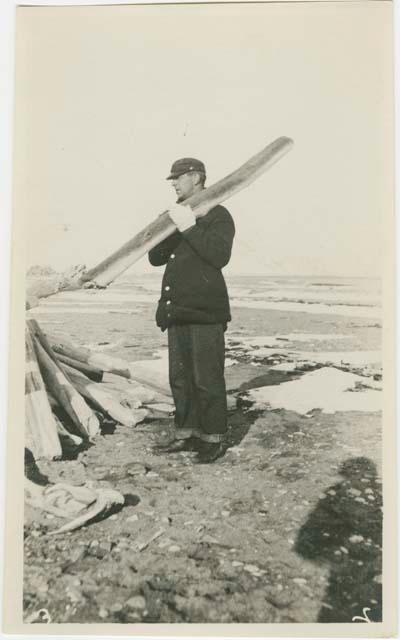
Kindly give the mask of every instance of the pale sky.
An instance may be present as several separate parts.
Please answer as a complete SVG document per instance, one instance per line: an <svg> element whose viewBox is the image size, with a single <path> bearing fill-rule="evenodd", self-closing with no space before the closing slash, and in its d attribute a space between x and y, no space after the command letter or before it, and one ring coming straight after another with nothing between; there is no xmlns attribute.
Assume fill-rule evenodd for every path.
<svg viewBox="0 0 400 640"><path fill-rule="evenodd" d="M237 229L232 258L226 273L240 273L380 276L383 247L382 221L391 215L391 3L373 1L365 3L309 3L234 5L183 5L41 8L18 8L16 208L27 217L27 264L49 264L59 270L80 263L93 267L167 208L175 197L166 179L172 161L183 156L196 156L206 163L209 185L223 177L282 134L294 138L294 149L251 186L225 203L235 219ZM145 258L132 267L132 272L152 271Z"/></svg>

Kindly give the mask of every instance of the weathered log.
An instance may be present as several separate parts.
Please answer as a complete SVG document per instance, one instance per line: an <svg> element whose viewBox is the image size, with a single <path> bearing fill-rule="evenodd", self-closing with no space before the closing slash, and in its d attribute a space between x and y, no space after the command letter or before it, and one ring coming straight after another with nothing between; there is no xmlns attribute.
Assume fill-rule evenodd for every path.
<svg viewBox="0 0 400 640"><path fill-rule="evenodd" d="M34 343L36 352L44 381L52 394L57 400L68 415L79 432L85 439L93 437L99 433L100 428L98 418L86 403L82 397L75 389L65 375L58 364L51 358L37 338Z"/></svg>
<svg viewBox="0 0 400 640"><path fill-rule="evenodd" d="M101 353L95 352L85 347L77 346L66 340L48 335L49 341L54 352L62 355L84 363L90 366L128 378L130 377L129 364L125 361L121 359Z"/></svg>
<svg viewBox="0 0 400 640"><path fill-rule="evenodd" d="M171 391L167 377L160 372L150 369L140 362L136 363L130 363L122 359L101 353L97 353L85 347L79 347L63 339L60 339L49 335L49 341L54 352L87 363L92 366L100 368L104 371L119 375L125 378L131 379L151 389L164 396L171 396Z"/></svg>
<svg viewBox="0 0 400 640"><path fill-rule="evenodd" d="M103 375L103 370L77 358L66 355L62 353L56 353L48 338L47 334L43 332L38 323L35 319L31 318L26 321L30 327L33 334L37 336L48 354L58 365L61 362L79 370L91 379L97 382L101 382ZM74 350L85 357L85 351L71 345L71 350Z"/></svg>
<svg viewBox="0 0 400 640"><path fill-rule="evenodd" d="M161 414L167 415L171 414L174 410L174 409L173 405L164 403L154 403L147 405L147 407L151 412L157 412Z"/></svg>
<svg viewBox="0 0 400 640"><path fill-rule="evenodd" d="M130 378L154 390L163 395L169 396L171 395L171 391L167 374L147 366L142 362L129 363L129 368Z"/></svg>
<svg viewBox="0 0 400 640"><path fill-rule="evenodd" d="M254 156L238 169L213 185L187 198L184 204L191 207L197 218L206 215L211 208L223 202L253 182L291 149L293 142L290 138L280 137ZM176 227L169 216L166 210L158 218L111 255L96 266L82 275L82 282L92 281L93 286L105 287L151 249L175 231Z"/></svg>
<svg viewBox="0 0 400 640"><path fill-rule="evenodd" d="M84 287L97 287L104 288L151 249L175 231L176 227L169 216L167 209L154 221L147 226L110 256L93 268L87 271L80 265L61 275L45 279L43 283L33 282L28 286L27 299L27 309L31 308L37 304L39 298L48 296L63 290L75 290ZM233 195L249 185L267 170L292 148L293 142L290 138L280 137L270 144L235 171L213 185L193 195L184 202L191 207L197 217L206 215L211 208L225 201Z"/></svg>
<svg viewBox="0 0 400 640"><path fill-rule="evenodd" d="M62 354L58 353L57 358L59 362L67 365L74 369L78 370L84 374L90 379L95 382L101 382L103 377L103 372L101 369Z"/></svg>
<svg viewBox="0 0 400 640"><path fill-rule="evenodd" d="M146 419L150 421L153 420L162 420L169 419L171 414L171 410L167 411L164 407L162 410L157 409L154 405L150 405L146 406L146 411L148 411L148 416L147 414Z"/></svg>
<svg viewBox="0 0 400 640"><path fill-rule="evenodd" d="M150 399L146 399L146 404L161 403L165 403L173 405L173 401L170 389L168 389L169 395L157 391L149 386L131 378L127 378L106 372L104 372L102 383L105 383L116 389L121 391L126 390L130 393L132 392L144 390L151 393L154 399L150 401ZM129 363L129 367L133 367L135 363Z"/></svg>
<svg viewBox="0 0 400 640"><path fill-rule="evenodd" d="M25 436L25 445L32 453L35 459L45 458L52 459L61 457L62 453L61 444L58 435L56 422L51 409L37 359L29 327L26 327L25 341L26 349L26 354L25 393L26 413Z"/></svg>
<svg viewBox="0 0 400 640"><path fill-rule="evenodd" d="M122 387L113 383L103 382L102 387L117 395L121 398L128 398L132 402L137 402L140 404L149 404L156 401L157 392L156 392L141 385L131 388L127 385Z"/></svg>
<svg viewBox="0 0 400 640"><path fill-rule="evenodd" d="M146 409L128 409L120 404L119 399L115 399L111 393L103 388L101 383L94 383L87 378L82 374L74 370L67 365L62 366L71 380L75 388L80 394L94 405L97 409L106 414L120 424L132 427L142 421L147 415Z"/></svg>
<svg viewBox="0 0 400 640"><path fill-rule="evenodd" d="M28 276L26 283L26 309L32 309L39 304L39 299L48 297L56 294L63 290L74 289L80 289L82 285L81 282L81 277L86 268L84 265L75 265L62 273L38 276Z"/></svg>

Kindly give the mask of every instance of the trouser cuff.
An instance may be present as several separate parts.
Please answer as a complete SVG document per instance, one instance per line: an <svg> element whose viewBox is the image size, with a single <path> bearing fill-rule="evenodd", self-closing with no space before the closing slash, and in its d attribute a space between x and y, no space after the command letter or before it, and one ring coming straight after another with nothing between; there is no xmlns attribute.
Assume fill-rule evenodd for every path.
<svg viewBox="0 0 400 640"><path fill-rule="evenodd" d="M224 434L209 434L202 432L196 432L195 436L201 440L208 443L219 443L223 440L224 436Z"/></svg>
<svg viewBox="0 0 400 640"><path fill-rule="evenodd" d="M201 431L195 428L192 429L175 427L173 430L173 436L175 440L182 440L194 437L208 443L218 443L222 441L224 437L224 434L208 434Z"/></svg>
<svg viewBox="0 0 400 640"><path fill-rule="evenodd" d="M193 437L194 433L194 430L186 428L174 428L173 431L173 435L176 440L182 440L187 439Z"/></svg>

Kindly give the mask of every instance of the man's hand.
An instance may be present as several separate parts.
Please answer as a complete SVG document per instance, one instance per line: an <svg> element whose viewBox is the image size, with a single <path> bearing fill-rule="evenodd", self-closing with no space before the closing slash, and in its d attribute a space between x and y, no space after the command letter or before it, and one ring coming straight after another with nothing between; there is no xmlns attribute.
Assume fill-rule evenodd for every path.
<svg viewBox="0 0 400 640"><path fill-rule="evenodd" d="M196 218L192 210L189 206L185 206L181 204L175 204L168 210L168 214L177 227L180 232L182 232L194 225L196 221Z"/></svg>

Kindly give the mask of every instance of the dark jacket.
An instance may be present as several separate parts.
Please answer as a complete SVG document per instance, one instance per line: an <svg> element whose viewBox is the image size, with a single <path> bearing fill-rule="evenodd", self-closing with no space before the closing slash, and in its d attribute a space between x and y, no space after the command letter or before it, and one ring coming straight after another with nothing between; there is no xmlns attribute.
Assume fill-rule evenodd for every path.
<svg viewBox="0 0 400 640"><path fill-rule="evenodd" d="M197 219L196 224L182 233L178 231L155 247L149 253L149 261L154 266L167 265L163 277L161 294L156 315L156 323L163 331L168 327L175 324L210 324L219 323L226 324L231 318L227 289L221 270L229 262L235 230L233 219L228 211L222 206L218 205L212 209L203 217Z"/></svg>

